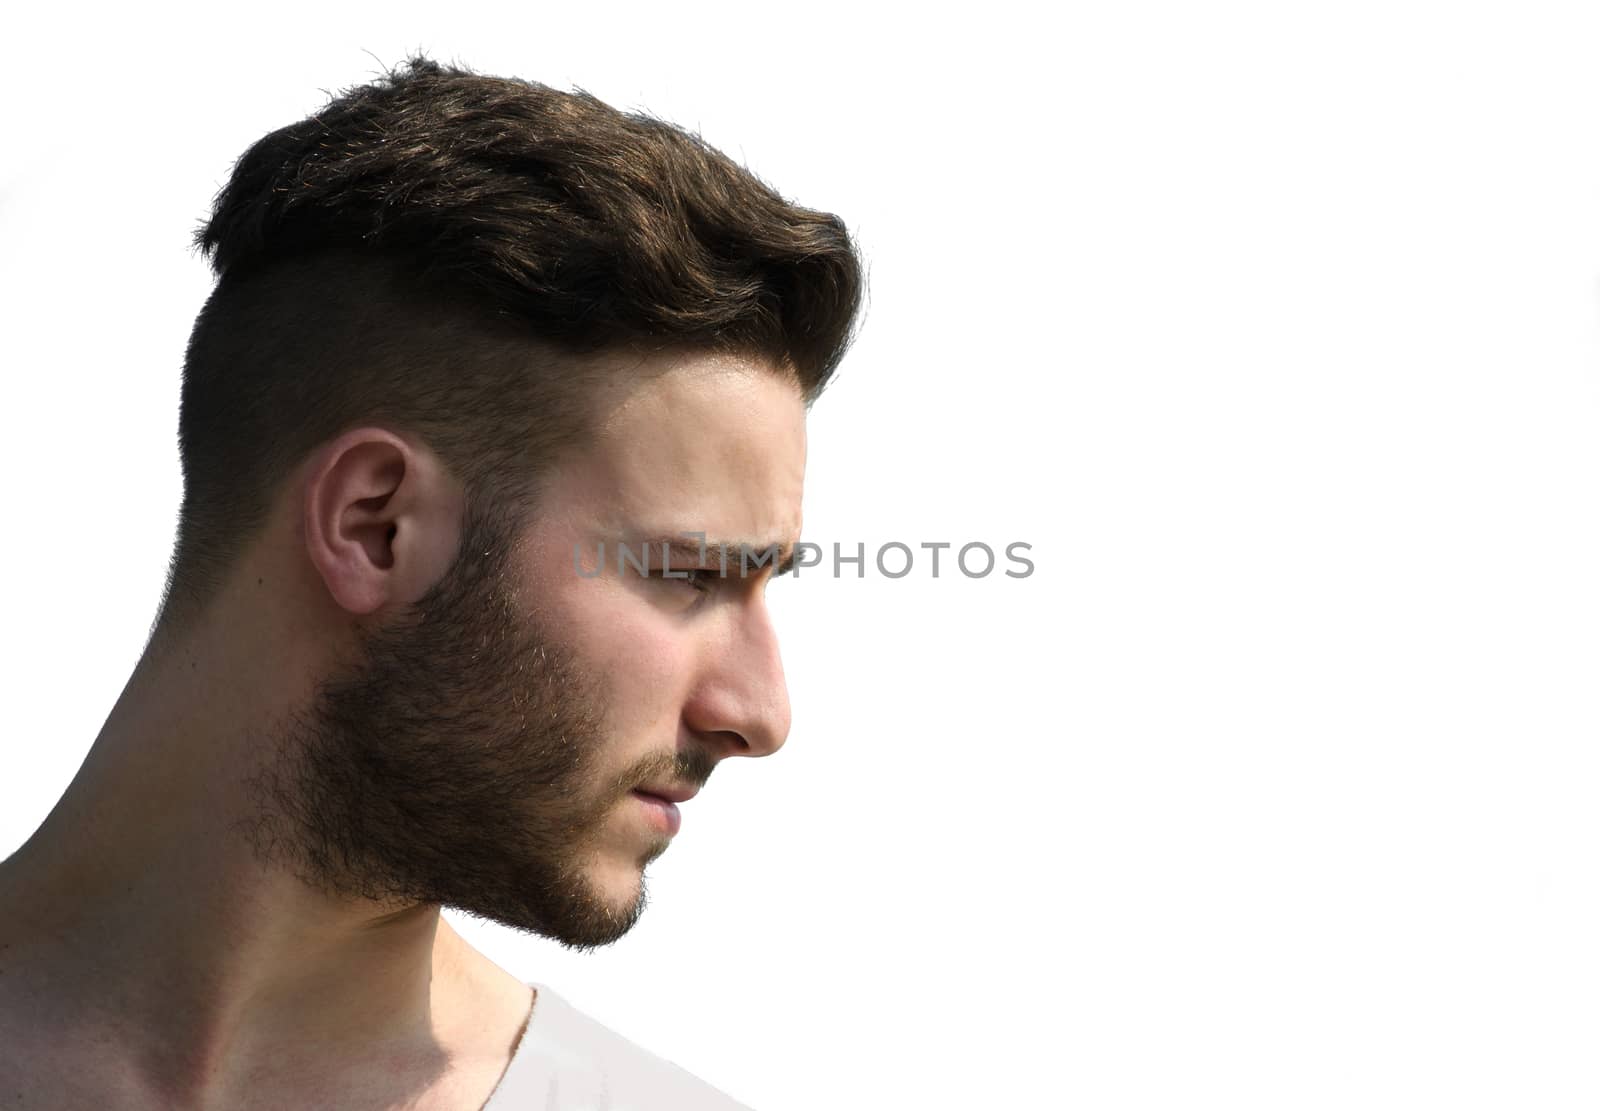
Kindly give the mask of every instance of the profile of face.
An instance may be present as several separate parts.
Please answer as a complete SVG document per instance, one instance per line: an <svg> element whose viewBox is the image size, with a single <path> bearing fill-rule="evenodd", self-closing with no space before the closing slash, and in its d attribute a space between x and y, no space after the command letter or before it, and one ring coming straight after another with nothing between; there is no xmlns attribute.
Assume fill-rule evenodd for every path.
<svg viewBox="0 0 1600 1111"><path fill-rule="evenodd" d="M552 471L530 521L512 525L482 506L469 506L455 563L414 607L363 636L359 662L323 680L309 704L272 728L248 782L256 806L243 828L260 856L285 862L307 883L330 894L371 899L396 909L423 903L445 905L580 949L609 945L634 926L647 901L644 871L671 843L675 823L638 789L693 792L727 756L770 754L787 738L789 709L778 645L763 598L771 566L741 571L735 548L724 575L715 545L702 561L674 550L664 567L659 540L692 533L753 547L789 549L799 537L805 452L804 405L797 387L752 359L676 355L609 403L590 442ZM647 558L645 574L615 554L619 541Z"/></svg>

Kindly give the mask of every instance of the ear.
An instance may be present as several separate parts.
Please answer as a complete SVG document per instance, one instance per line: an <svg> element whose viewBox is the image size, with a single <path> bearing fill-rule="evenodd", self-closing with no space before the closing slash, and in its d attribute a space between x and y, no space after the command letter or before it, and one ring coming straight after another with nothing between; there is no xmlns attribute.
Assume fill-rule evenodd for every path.
<svg viewBox="0 0 1600 1111"><path fill-rule="evenodd" d="M457 555L465 500L464 489L439 458L420 443L377 427L349 430L320 450L311 462L303 488L304 538L308 557L337 606L352 614L363 615L416 602L443 574Z"/></svg>

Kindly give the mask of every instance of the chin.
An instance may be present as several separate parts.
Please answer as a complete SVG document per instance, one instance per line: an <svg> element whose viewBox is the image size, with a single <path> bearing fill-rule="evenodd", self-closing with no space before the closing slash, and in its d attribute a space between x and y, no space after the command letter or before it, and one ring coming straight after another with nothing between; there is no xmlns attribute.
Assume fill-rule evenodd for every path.
<svg viewBox="0 0 1600 1111"><path fill-rule="evenodd" d="M594 894L607 905L620 913L629 911L645 897L645 871L648 866L664 849L665 845L642 852L609 854L593 864L588 875L589 883Z"/></svg>

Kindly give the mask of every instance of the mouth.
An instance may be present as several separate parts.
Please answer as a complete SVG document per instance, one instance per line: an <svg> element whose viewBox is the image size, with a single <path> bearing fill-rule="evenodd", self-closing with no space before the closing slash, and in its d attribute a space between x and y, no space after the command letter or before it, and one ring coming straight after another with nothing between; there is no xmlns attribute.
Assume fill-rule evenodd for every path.
<svg viewBox="0 0 1600 1111"><path fill-rule="evenodd" d="M670 836L675 835L681 827L681 815L675 801L641 790L635 789L631 795L642 803L649 821L662 831Z"/></svg>

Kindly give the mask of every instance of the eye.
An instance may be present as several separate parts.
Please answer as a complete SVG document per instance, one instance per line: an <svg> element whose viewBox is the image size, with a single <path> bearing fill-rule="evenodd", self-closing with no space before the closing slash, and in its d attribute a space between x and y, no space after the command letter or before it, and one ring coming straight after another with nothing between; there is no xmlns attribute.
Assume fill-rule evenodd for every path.
<svg viewBox="0 0 1600 1111"><path fill-rule="evenodd" d="M716 568L685 569L673 568L669 577L663 568L653 568L647 573L649 577L666 583L685 585L701 593L710 593L717 581L722 578L720 570Z"/></svg>
<svg viewBox="0 0 1600 1111"><path fill-rule="evenodd" d="M715 569L691 569L686 572L689 577L684 581L702 593L709 593L722 577L719 571Z"/></svg>

